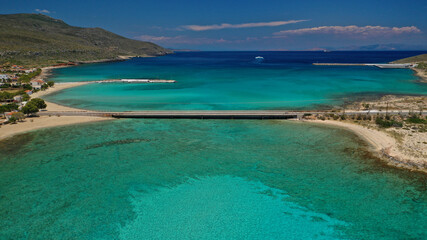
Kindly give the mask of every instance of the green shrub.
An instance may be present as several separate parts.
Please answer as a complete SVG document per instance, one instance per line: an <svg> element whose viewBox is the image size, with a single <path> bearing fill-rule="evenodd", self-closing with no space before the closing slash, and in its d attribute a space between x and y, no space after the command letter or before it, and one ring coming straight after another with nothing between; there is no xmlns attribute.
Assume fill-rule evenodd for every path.
<svg viewBox="0 0 427 240"><path fill-rule="evenodd" d="M16 123L17 119L16 118L12 116L12 117L9 118L8 122L11 123Z"/></svg>
<svg viewBox="0 0 427 240"><path fill-rule="evenodd" d="M0 105L0 113L9 112L13 110L17 110L18 109L18 105L16 103L12 103L10 104Z"/></svg>
<svg viewBox="0 0 427 240"><path fill-rule="evenodd" d="M29 102L22 108L22 112L25 114L30 115L38 112L39 110L39 109L36 105L35 103L30 101L31 102Z"/></svg>
<svg viewBox="0 0 427 240"><path fill-rule="evenodd" d="M31 73L21 75L19 78L20 81L23 82L28 82L33 78L37 76L41 73L41 69L37 69L37 70Z"/></svg>
<svg viewBox="0 0 427 240"><path fill-rule="evenodd" d="M402 124L404 123L393 120L384 120L381 118L377 118L376 121L375 121L378 126L382 128L398 127L402 127L404 125Z"/></svg>
<svg viewBox="0 0 427 240"><path fill-rule="evenodd" d="M420 117L420 116L413 115L407 119L406 122L410 123L419 124L427 124L427 120Z"/></svg>
<svg viewBox="0 0 427 240"><path fill-rule="evenodd" d="M38 109L43 109L47 107L47 106L44 100L40 98L33 98L35 99L31 99L29 103L33 103Z"/></svg>

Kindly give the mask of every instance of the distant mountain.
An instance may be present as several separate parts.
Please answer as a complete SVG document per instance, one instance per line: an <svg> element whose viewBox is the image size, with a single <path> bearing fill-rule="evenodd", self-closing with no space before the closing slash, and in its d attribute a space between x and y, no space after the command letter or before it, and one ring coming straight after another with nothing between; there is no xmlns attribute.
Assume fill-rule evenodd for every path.
<svg viewBox="0 0 427 240"><path fill-rule="evenodd" d="M176 52L199 52L202 50L188 49L170 49L171 51Z"/></svg>
<svg viewBox="0 0 427 240"><path fill-rule="evenodd" d="M8 14L6 15L0 15L0 63L11 62L16 64L31 65L45 65L69 61L92 61L108 59L116 59L120 56L157 56L171 53L171 51L152 43L129 39L110 32L100 28L84 28L71 26L60 20L41 14Z"/></svg>
<svg viewBox="0 0 427 240"><path fill-rule="evenodd" d="M354 46L342 47L338 49L333 49L336 50L340 50L359 51L383 51L404 50L420 50L425 49L425 46L412 45L402 44L392 43L388 43L390 44L376 44L360 46Z"/></svg>

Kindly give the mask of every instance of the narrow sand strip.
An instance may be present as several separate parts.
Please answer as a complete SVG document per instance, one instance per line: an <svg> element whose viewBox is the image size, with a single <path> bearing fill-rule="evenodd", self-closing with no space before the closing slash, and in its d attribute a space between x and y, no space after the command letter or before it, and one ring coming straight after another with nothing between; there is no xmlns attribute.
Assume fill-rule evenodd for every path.
<svg viewBox="0 0 427 240"><path fill-rule="evenodd" d="M88 84L92 83L90 82L68 82L64 83L58 83L44 91L39 91L31 95L31 98L42 98L47 95L55 92L74 87L82 86ZM45 101L47 105L46 111L84 111L83 109L79 109L60 105L52 102Z"/></svg>
<svg viewBox="0 0 427 240"><path fill-rule="evenodd" d="M427 83L427 71L426 71L419 69L415 68L411 68L415 73L415 74L421 78L421 82L426 83Z"/></svg>
<svg viewBox="0 0 427 240"><path fill-rule="evenodd" d="M395 139L387 134L373 129L369 129L365 127L355 124L344 122L328 120L323 121L319 120L309 121L307 122L312 122L324 124L332 125L344 128L352 131L366 141L372 146L373 146L376 151L380 151L384 149L388 150L397 146L397 143Z"/></svg>
<svg viewBox="0 0 427 240"><path fill-rule="evenodd" d="M66 82L64 83L56 83L53 87L49 87L47 90L41 91L36 92L31 95L31 98L39 98L41 97L52 93L55 92L69 88L85 85L91 83L89 82Z"/></svg>
<svg viewBox="0 0 427 240"><path fill-rule="evenodd" d="M408 169L422 171L427 172L426 166L427 160L408 155L399 148L399 145L395 138L384 132L373 129L370 129L363 126L351 123L338 121L326 120L325 121L319 120L304 120L307 122L312 123L325 124L340 127L353 132L364 140L372 146L374 151L379 157L383 159L388 163L394 166L403 167Z"/></svg>
<svg viewBox="0 0 427 240"><path fill-rule="evenodd" d="M27 118L22 122L18 122L15 124L9 124L0 126L0 140L10 137L14 135L31 131L44 128L61 126L75 124L108 120L112 120L112 118L101 117L85 116L63 116L59 117L55 116L39 116L41 117ZM41 98L46 95L54 92L73 87L81 86L90 83L88 82L71 82L69 83L59 83L52 87L44 91L40 91L35 93L30 96L33 98ZM46 111L83 111L79 109L64 106L49 102L46 101L47 106Z"/></svg>
<svg viewBox="0 0 427 240"><path fill-rule="evenodd" d="M8 124L0 127L0 140L2 140L17 134L23 133L31 131L45 128L61 126L75 124L100 121L111 120L112 118L99 117L79 116L63 116L59 117L55 116L50 117L48 116L40 116L42 117L26 118L23 122L19 122L15 124Z"/></svg>

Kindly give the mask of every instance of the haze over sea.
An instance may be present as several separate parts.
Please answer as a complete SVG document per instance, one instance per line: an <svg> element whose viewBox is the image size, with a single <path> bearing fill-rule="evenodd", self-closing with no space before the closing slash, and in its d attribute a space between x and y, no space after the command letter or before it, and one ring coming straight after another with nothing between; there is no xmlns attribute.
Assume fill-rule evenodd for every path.
<svg viewBox="0 0 427 240"><path fill-rule="evenodd" d="M173 84L93 84L65 90L47 97L47 100L61 104L85 109L122 111L135 110L210 110L281 109L314 109L340 105L345 101L350 101L362 96L366 98L390 93L395 94L425 94L427 90L426 84L417 83L417 78L410 69L379 69L375 67L358 66L354 67L330 66L313 66L312 62L335 63L384 63L424 52L404 52L396 51L394 52L197 52L180 53L156 58L137 58L123 62L92 64L54 70L52 79L58 82L65 82L128 78L148 78L171 79L178 81ZM256 62L254 58L260 55L266 59L262 62Z"/></svg>
<svg viewBox="0 0 427 240"><path fill-rule="evenodd" d="M46 129L23 134L0 144L0 239L427 239L427 175L389 167L368 152L368 146L352 133L339 128L289 121L231 120L127 119ZM99 110L182 109L282 109L319 108L325 105L334 105L362 96L391 93L398 94L426 94L427 88L407 69L379 69L371 67L336 67L312 66L311 62L385 62L417 54L413 52L330 52L192 52L154 58L138 58L123 62L93 64L55 70L52 78L58 82L95 80L117 78L157 78L178 80L177 84L92 84L65 90L46 99L69 106ZM252 59L258 55L264 56L266 62L256 63Z"/></svg>

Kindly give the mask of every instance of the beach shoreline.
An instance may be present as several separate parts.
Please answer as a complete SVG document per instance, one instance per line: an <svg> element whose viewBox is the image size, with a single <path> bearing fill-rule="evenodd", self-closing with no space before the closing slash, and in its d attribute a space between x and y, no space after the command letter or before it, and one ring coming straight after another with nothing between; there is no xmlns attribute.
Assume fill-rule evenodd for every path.
<svg viewBox="0 0 427 240"><path fill-rule="evenodd" d="M31 97L32 98L42 98L42 97L52 93L60 91L66 89L81 86L92 83L90 82L65 82L63 83L55 83L55 85L45 90L41 90L32 94Z"/></svg>
<svg viewBox="0 0 427 240"><path fill-rule="evenodd" d="M84 124L82 123L96 122L109 120L113 120L113 118L100 117L84 116L42 116L36 117L26 118L23 122L19 122L15 124L8 124L0 127L0 141L4 141L13 136L42 129L69 125Z"/></svg>
<svg viewBox="0 0 427 240"><path fill-rule="evenodd" d="M370 151L373 153L379 158L389 165L396 167L427 173L427 162L419 158L415 158L407 154L400 148L397 140L392 136L388 133L374 129L365 127L358 124L347 122L331 120L301 120L302 122L321 125L327 125L337 127L351 132L355 134L365 142L371 147Z"/></svg>
<svg viewBox="0 0 427 240"><path fill-rule="evenodd" d="M415 68L411 68L414 72L416 76L417 76L421 79L420 82L425 83L427 83L427 72L423 70Z"/></svg>
<svg viewBox="0 0 427 240"><path fill-rule="evenodd" d="M22 122L18 122L14 124L9 124L0 126L0 141L6 140L8 138L16 135L41 129L55 127L93 122L103 121L108 120L113 120L114 118L103 117L89 116L40 116L38 117L33 117L27 118ZM69 82L67 83L58 83L44 91L39 91L31 95L32 98L43 98L43 96L69 88L86 85L91 82ZM46 109L41 110L45 112L54 111L86 111L86 110L69 107L46 101L45 102L47 106Z"/></svg>
<svg viewBox="0 0 427 240"><path fill-rule="evenodd" d="M417 159L412 158L399 149L399 144L394 137L385 132L357 124L343 121L323 120L300 120L303 122L333 126L341 128L354 133L371 146L372 152L380 158L384 160L391 165L420 171L427 172L427 162L421 162ZM4 140L15 135L36 130L53 127L93 122L111 120L114 118L87 116L65 116L47 115L38 117L28 118L22 122L1 126L0 131L0 141ZM92 83L93 82L67 82L63 83L58 83L44 91L39 91L31 95L32 98L42 98L47 95L66 89L81 86ZM85 109L80 109L64 106L46 101L47 107L43 112L78 111L90 111ZM52 69L66 67L70 66L54 66L42 68L42 73L37 78L44 79L48 77Z"/></svg>

